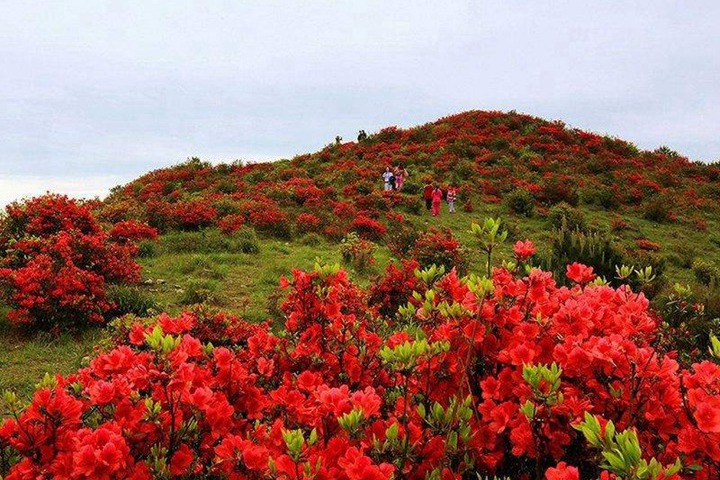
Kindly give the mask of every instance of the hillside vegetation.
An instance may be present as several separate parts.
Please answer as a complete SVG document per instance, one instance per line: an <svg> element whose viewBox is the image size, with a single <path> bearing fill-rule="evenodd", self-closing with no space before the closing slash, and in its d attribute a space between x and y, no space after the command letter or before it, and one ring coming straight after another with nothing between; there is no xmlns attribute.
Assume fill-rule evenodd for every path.
<svg viewBox="0 0 720 480"><path fill-rule="evenodd" d="M720 389L720 290L720 165L692 162L667 148L643 152L630 143L517 113L470 111L410 129L386 128L357 142L336 142L315 153L269 163L214 165L195 158L115 188L105 201L77 202L55 194L10 205L0 227L0 390L9 389L0 411L0 474L9 479L59 475L63 478L412 479L513 478L542 479L710 480L720 474ZM458 186L457 212L430 216L422 197L425 185ZM410 174L401 190L384 192L381 174L388 165L405 167Z"/></svg>

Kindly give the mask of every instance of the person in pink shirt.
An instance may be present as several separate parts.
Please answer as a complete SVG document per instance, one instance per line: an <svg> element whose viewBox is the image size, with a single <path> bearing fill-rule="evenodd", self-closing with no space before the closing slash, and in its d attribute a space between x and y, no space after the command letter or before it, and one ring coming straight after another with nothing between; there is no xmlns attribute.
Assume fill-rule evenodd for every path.
<svg viewBox="0 0 720 480"><path fill-rule="evenodd" d="M442 191L436 184L432 193L432 215L437 217L440 213L440 207L442 202L443 196Z"/></svg>

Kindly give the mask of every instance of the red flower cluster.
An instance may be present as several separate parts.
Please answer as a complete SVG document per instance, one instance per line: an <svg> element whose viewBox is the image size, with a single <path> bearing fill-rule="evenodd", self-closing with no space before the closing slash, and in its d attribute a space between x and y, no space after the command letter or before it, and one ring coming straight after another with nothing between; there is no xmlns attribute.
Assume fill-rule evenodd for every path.
<svg viewBox="0 0 720 480"><path fill-rule="evenodd" d="M7 215L0 225L0 295L12 309L7 316L15 323L50 326L81 324L85 322L103 322L105 313L112 308L105 295L105 287L108 282L138 282L140 268L132 258L137 252L136 240L156 237L156 230L133 221L117 223L107 235L91 213L90 205L77 202L63 196L47 195L21 203L14 203L6 208Z"/></svg>
<svg viewBox="0 0 720 480"><path fill-rule="evenodd" d="M526 274L496 268L491 279L472 276L460 279L454 271L439 278L437 269L414 272L417 265L409 263L391 270L370 295L354 285L339 267L317 266L313 272L295 272L281 283L289 293L281 308L287 318L283 335L273 334L270 325L249 325L234 317L199 311L128 326L118 333L118 346L96 357L86 368L41 387L27 409L11 403L12 417L0 427L0 466L12 463L6 478L191 478L360 480L375 479L458 479L497 474L529 479L570 480L614 477L597 464L598 454L575 428L588 412L619 431L636 431L642 457L667 465L679 458L686 468L672 478L716 479L720 473L720 366L706 361L684 370L670 355L655 349L659 322L648 309L648 299L624 286L618 289L587 283L593 273L577 264L568 273L579 283L570 288L557 286L549 273L535 269ZM381 313L385 301L399 305Z"/></svg>

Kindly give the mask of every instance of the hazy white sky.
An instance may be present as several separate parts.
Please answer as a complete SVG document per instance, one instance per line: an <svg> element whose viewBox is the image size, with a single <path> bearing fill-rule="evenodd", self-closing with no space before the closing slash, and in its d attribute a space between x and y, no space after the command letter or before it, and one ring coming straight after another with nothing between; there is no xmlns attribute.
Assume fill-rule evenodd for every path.
<svg viewBox="0 0 720 480"><path fill-rule="evenodd" d="M100 194L149 170L197 156L212 160L281 158L318 149L338 135L353 139L359 128L371 131L390 124L409 126L468 109L511 109L564 121L578 127L622 137L650 149L664 143L696 160L720 160L720 33L720 1L537 1L486 0L464 1L136 1L66 0L61 2L0 0L0 202L49 189L77 195Z"/></svg>

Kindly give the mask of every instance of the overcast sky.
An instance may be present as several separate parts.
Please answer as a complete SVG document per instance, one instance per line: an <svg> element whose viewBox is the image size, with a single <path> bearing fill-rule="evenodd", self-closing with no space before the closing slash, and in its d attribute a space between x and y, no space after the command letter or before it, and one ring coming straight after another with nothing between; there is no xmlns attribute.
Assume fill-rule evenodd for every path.
<svg viewBox="0 0 720 480"><path fill-rule="evenodd" d="M211 160L260 160L281 158L317 150L339 134L349 139L361 128L371 131L389 125L411 126L468 109L513 109L623 138L649 149L665 144L696 160L720 160L720 1L508 1L216 1L135 1L65 0L61 2L0 0L0 202L49 189L75 195L103 195L109 187L128 181L149 170L176 163L192 155Z"/></svg>

